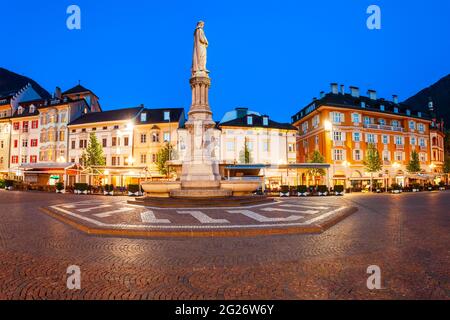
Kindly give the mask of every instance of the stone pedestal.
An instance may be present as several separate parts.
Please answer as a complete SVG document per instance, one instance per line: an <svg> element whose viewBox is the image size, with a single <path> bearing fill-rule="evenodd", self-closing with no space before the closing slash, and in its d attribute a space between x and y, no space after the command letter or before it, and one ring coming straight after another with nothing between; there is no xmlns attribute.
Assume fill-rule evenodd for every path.
<svg viewBox="0 0 450 320"><path fill-rule="evenodd" d="M215 123L212 118L212 114L208 100L208 93L210 85L210 78L206 72L200 72L193 75L190 82L192 93L192 102L188 116L188 120L185 125L188 132L186 144L186 152L185 159L182 165L182 170L181 181L219 181L220 177L218 164L212 156L214 148L214 137Z"/></svg>

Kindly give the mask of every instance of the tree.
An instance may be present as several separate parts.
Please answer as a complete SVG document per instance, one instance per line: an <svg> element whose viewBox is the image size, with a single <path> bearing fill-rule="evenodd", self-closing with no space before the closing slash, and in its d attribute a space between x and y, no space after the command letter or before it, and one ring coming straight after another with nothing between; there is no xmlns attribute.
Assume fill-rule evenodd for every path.
<svg viewBox="0 0 450 320"><path fill-rule="evenodd" d="M156 162L158 169L159 172L167 177L173 171L170 167L168 161L175 158L174 157L174 151L175 153L173 146L169 143L168 142L158 151Z"/></svg>
<svg viewBox="0 0 450 320"><path fill-rule="evenodd" d="M107 163L105 163L105 159L103 154L103 150L102 146L98 141L95 134L91 132L90 136L89 141L87 148L83 152L82 159L83 165L87 167L98 166L103 166Z"/></svg>
<svg viewBox="0 0 450 320"><path fill-rule="evenodd" d="M378 150L374 144L370 143L367 150L366 158L363 162L365 166L365 170L370 173L371 177L370 182L370 191L372 191L373 183L373 174L382 170L382 163Z"/></svg>
<svg viewBox="0 0 450 320"><path fill-rule="evenodd" d="M324 169L322 168L311 168L307 170L307 174L313 177L313 182L315 186L316 183L316 177L321 177L325 175L326 173ZM325 161L324 157L323 157L319 151L315 150L310 156L307 162L310 163L324 163Z"/></svg>
<svg viewBox="0 0 450 320"><path fill-rule="evenodd" d="M253 162L251 152L248 146L248 142L246 138L244 145L244 146L240 153L239 159L240 163L248 164Z"/></svg>
<svg viewBox="0 0 450 320"><path fill-rule="evenodd" d="M411 154L411 157L409 162L406 168L409 173L417 173L421 171L419 156L416 150L413 150Z"/></svg>

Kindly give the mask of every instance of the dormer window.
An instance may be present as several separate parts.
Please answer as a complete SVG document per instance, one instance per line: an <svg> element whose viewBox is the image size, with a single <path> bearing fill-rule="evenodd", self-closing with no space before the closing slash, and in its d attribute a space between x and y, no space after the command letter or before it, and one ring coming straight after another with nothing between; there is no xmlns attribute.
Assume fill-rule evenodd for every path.
<svg viewBox="0 0 450 320"><path fill-rule="evenodd" d="M398 113L399 111L398 107L394 107L394 113Z"/></svg>
<svg viewBox="0 0 450 320"><path fill-rule="evenodd" d="M253 125L253 117L251 116L247 116L247 125Z"/></svg>
<svg viewBox="0 0 450 320"><path fill-rule="evenodd" d="M18 110L18 114L21 115L23 114L23 107L19 106Z"/></svg>
<svg viewBox="0 0 450 320"><path fill-rule="evenodd" d="M35 107L32 103L32 105L30 105L29 111L30 113L34 113L35 111Z"/></svg>
<svg viewBox="0 0 450 320"><path fill-rule="evenodd" d="M140 121L142 122L146 122L147 120L147 113L143 112L145 113L141 113L140 117Z"/></svg>
<svg viewBox="0 0 450 320"><path fill-rule="evenodd" d="M406 113L408 116L411 115L411 111L408 109L407 108Z"/></svg>
<svg viewBox="0 0 450 320"><path fill-rule="evenodd" d="M264 116L263 119L263 126L268 126L269 122L269 120L267 116Z"/></svg>
<svg viewBox="0 0 450 320"><path fill-rule="evenodd" d="M361 108L366 108L366 103L363 101L361 101Z"/></svg>
<svg viewBox="0 0 450 320"><path fill-rule="evenodd" d="M384 105L380 105L380 109L381 111L385 111L385 106Z"/></svg>
<svg viewBox="0 0 450 320"><path fill-rule="evenodd" d="M166 121L170 121L170 111L165 111L164 114L164 120Z"/></svg>
<svg viewBox="0 0 450 320"><path fill-rule="evenodd" d="M418 112L418 117L422 117L422 113L420 112Z"/></svg>

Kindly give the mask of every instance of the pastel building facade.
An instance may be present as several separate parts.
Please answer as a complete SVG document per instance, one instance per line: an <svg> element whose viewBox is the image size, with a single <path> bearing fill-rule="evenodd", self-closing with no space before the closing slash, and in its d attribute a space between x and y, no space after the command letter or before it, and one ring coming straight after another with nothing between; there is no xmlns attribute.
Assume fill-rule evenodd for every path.
<svg viewBox="0 0 450 320"><path fill-rule="evenodd" d="M13 84L9 84L2 87L0 91L0 176L7 176L11 174L11 159L10 155L11 127L11 117L16 111L20 102L42 98L33 87L30 83L20 88Z"/></svg>
<svg viewBox="0 0 450 320"><path fill-rule="evenodd" d="M350 92L346 93L342 85L339 90L338 84L332 83L330 93L322 92L320 98L314 100L292 117L292 124L298 128L297 151L297 162L306 162L314 151L319 151L331 166L330 184L334 185L339 184L357 189L365 187L370 180L370 174L365 171L364 162L369 144L375 145L382 160L383 169L373 178L384 185L395 183L405 185L411 179L427 180L436 178L432 164L431 137L433 131L431 114L414 110L398 101L398 97L394 95L392 101L377 98L375 90L368 90L368 96L361 96L358 87L350 87ZM409 174L406 168L413 150L418 152L422 171L418 174Z"/></svg>

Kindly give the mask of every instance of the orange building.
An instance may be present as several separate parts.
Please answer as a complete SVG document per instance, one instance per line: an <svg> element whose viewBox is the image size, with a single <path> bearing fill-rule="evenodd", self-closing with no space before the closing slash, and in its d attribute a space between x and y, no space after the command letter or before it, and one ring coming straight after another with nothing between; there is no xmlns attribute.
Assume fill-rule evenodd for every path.
<svg viewBox="0 0 450 320"><path fill-rule="evenodd" d="M361 96L358 87L350 87L350 93L346 93L343 85L332 83L331 92L326 94L322 92L320 98L314 100L292 117L293 125L297 127L299 131L297 142L297 162L302 163L307 161L315 150L319 151L324 157L326 162L331 164L330 175L323 178L332 185L340 184L355 189L364 189L370 182L370 174L365 171L364 161L369 144L374 144L378 150L383 166L381 171L373 175L373 179L385 186L389 186L393 183L406 185L413 179L421 182L440 179L440 174L443 163L443 143L441 132L432 118L432 112L422 112L413 110L406 105L398 102L398 97L394 95L392 101L377 98L375 90L368 90L368 96ZM421 168L421 172L417 174L409 174L406 169L412 150L418 151ZM432 133L436 138L436 148L437 157L442 161L436 161L432 152Z"/></svg>

